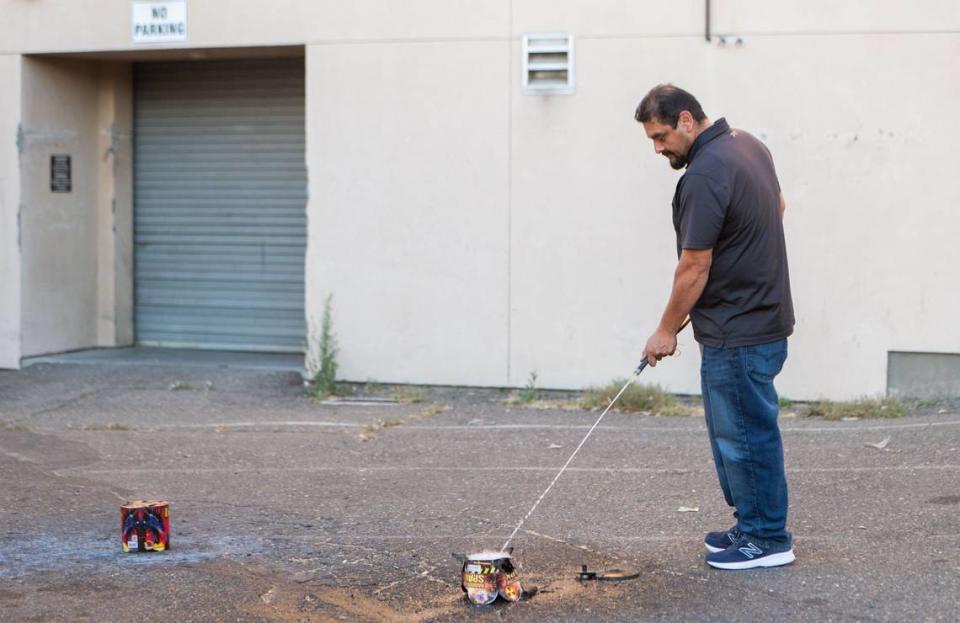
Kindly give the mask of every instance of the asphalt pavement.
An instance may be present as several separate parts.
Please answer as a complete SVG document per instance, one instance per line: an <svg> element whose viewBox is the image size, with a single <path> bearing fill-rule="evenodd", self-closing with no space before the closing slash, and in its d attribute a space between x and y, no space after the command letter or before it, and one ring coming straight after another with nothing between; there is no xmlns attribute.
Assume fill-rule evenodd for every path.
<svg viewBox="0 0 960 623"><path fill-rule="evenodd" d="M731 517L716 483L702 418L611 413L513 541L523 583L540 589L531 600L482 608L467 604L459 587L460 564L453 555L499 547L588 430L599 413L572 409L532 409L506 404L504 391L443 388L425 391L415 403L325 404L310 396L296 372L176 366L168 362L154 365L38 364L20 371L0 371L0 621L129 621L132 617L178 621L951 621L960 621L960 418L953 407L891 420L829 422L801 417L782 418L797 561L786 568L723 572L704 565L703 532L730 527ZM138 497L170 501L172 541L167 553L124 554L120 547L119 506ZM575 575L585 563L591 568L618 567L640 572L639 578L618 583L578 582Z"/></svg>

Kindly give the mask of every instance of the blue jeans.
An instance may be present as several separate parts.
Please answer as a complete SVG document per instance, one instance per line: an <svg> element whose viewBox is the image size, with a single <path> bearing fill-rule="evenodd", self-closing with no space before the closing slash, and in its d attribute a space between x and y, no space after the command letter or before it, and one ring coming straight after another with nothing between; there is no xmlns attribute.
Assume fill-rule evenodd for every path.
<svg viewBox="0 0 960 623"><path fill-rule="evenodd" d="M738 529L750 537L761 547L785 550L791 547L792 538L786 527L788 500L781 435L778 424L779 403L773 380L780 371L787 356L787 339L753 346L722 348L704 346L702 351L701 380L707 427L718 477L727 504L733 507Z"/></svg>

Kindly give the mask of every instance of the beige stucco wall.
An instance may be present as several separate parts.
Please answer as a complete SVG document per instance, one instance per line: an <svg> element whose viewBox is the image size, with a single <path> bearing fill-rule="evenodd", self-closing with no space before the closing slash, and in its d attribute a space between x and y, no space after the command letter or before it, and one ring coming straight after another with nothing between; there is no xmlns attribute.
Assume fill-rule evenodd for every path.
<svg viewBox="0 0 960 623"><path fill-rule="evenodd" d="M267 5L258 0L207 0L187 2L189 42L162 46L169 48L183 47L270 46L332 41L373 41L392 40L506 37L510 16L510 0L410 0L403 2L379 0L274 0ZM97 51L153 48L157 45L132 46L130 28L130 0L102 0L84 3L71 0L45 0L41 2L24 2L20 0L0 0L0 14L19 28L9 30L0 41L0 53L16 51L35 53Z"/></svg>
<svg viewBox="0 0 960 623"><path fill-rule="evenodd" d="M97 224L98 276L98 313L97 320L98 346L115 346L132 344L134 339L133 326L133 87L132 65L128 63L98 63L98 102L97 139L98 145Z"/></svg>
<svg viewBox="0 0 960 623"><path fill-rule="evenodd" d="M944 286L957 281L956 219L949 207L960 201L960 185L946 183L958 161L949 148L960 136L957 124L936 122L941 104L957 97L960 83L947 64L927 60L960 58L958 35L749 36L741 47L721 48L686 39L579 39L578 44L578 94L549 103L538 97L514 99L514 234L536 242L527 262L517 260L523 249L514 249L514 363L511 384L521 384L524 370L538 369L545 384L558 377L563 386L611 377L633 358L659 316L668 290L674 254L669 204L677 174L671 171L630 119L630 111L648 86L669 79L698 94L708 113L760 135L772 149L789 205L786 224L798 323L790 361L779 383L782 393L797 398L846 398L885 391L887 350L960 352L960 333L951 319L959 299L954 288ZM648 376L679 392L697 392L698 353L688 334L681 342L682 357ZM552 315L544 315L541 305L552 298ZM622 88L640 75L643 82L632 89ZM547 126L565 129L551 138ZM593 361L586 370L577 361ZM563 265L563 275L549 269Z"/></svg>
<svg viewBox="0 0 960 623"><path fill-rule="evenodd" d="M17 55L2 55L0 59L0 84L4 85L0 90L0 294L0 368L15 368L19 366L21 346L20 323L20 256L19 223L20 179L18 149L18 133L21 116L21 57Z"/></svg>
<svg viewBox="0 0 960 623"><path fill-rule="evenodd" d="M71 60L25 58L23 68L23 150L21 155L22 189L22 316L23 356L94 346L97 340L97 145L97 73L95 64ZM49 167L51 154L71 155L72 193L55 193L50 190Z"/></svg>
<svg viewBox="0 0 960 623"><path fill-rule="evenodd" d="M534 369L545 386L575 387L627 376L637 363L648 332L655 327L669 291L675 256L669 201L677 175L653 151L631 115L644 90L669 73L677 83L688 83L701 46L687 37L660 40L632 39L582 39L577 42L577 95L570 97L522 96L516 88L513 100L513 202L512 347L511 384L520 386ZM649 374L648 380L663 383L678 391L695 391L697 357L688 333L681 342L683 356ZM687 71L662 67L662 58L687 58ZM643 85L637 85L636 76L644 76Z"/></svg>
<svg viewBox="0 0 960 623"><path fill-rule="evenodd" d="M132 254L131 141L132 108L130 66L57 58L25 57L23 64L23 145L21 157L22 357L94 346L113 346L132 342ZM68 193L52 193L48 185L51 154L71 155L73 190Z"/></svg>
<svg viewBox="0 0 960 623"><path fill-rule="evenodd" d="M384 0L274 0L267 5L257 0L195 0L188 2L189 42L162 46L166 48L260 46L339 42L393 42L401 40L500 39L525 31L568 30L583 36L648 37L703 36L704 2L700 0L657 1L653 0ZM909 32L955 32L960 26L960 5L952 0L841 2L834 0L715 0L712 4L714 32L721 33L797 35L819 33ZM157 46L132 46L130 39L130 0L100 0L96 2L0 0L0 15L18 27L8 29L0 41L0 54L99 51L152 48Z"/></svg>
<svg viewBox="0 0 960 623"><path fill-rule="evenodd" d="M430 294L433 284L422 267L401 273L403 300L379 298L374 306L336 302L346 378L522 385L532 370L547 387L580 387L629 373L667 298L675 255L669 201L678 176L652 148L630 116L645 89L664 80L684 85L700 97L709 113L759 135L772 148L788 200L787 231L798 319L791 360L778 385L790 398L844 398L884 392L888 349L960 352L960 336L950 327L957 295L938 284L957 280L946 207L957 203L957 185L944 184L956 162L948 147L960 137L955 125L935 123L939 102L953 101L959 84L947 59L958 58L958 36L939 32L960 25L954 5L932 1L927 10L887 3L859 21L857 11L806 11L791 3L762 21L757 3L729 1L715 11L713 43L703 41L702 2L680 3L670 11L638 10L634 3L514 2L509 38L526 31L568 30L577 34L577 95L533 98L519 93L517 41L507 56L509 116L482 109L459 126L445 117L427 147L391 128L396 123L423 123L422 115L394 117L391 108L449 109L461 82L449 79L411 86L412 45L384 41L352 46L318 43L308 53L309 115L319 110L324 121L308 122L312 244L308 265L324 266L330 277L308 277L308 314L318 315L323 294L351 279L378 293L388 280L381 267L398 262L397 253L425 254L417 244L382 242L410 228L406 221L429 192L434 168L451 180L468 167L451 161L451 154L471 155L477 147L462 134L479 126L487 137L509 133L507 212L489 211L481 237L491 248L479 258L497 272L499 232L508 230L507 283L480 281L468 273L443 291L468 302L479 289L490 301L507 300L509 329L497 325L502 315L469 304L468 315L453 322ZM689 333L681 339L682 356L648 373L647 379L679 392L698 393L699 352ZM315 209L329 203L385 207L364 214L362 229L348 234L317 220ZM430 52L476 67L493 65L504 56L502 47L435 42ZM418 303L421 316L441 311L433 321L398 331L392 324ZM488 98L502 77L474 78L471 92ZM465 261L445 250L428 264L455 270ZM378 106L323 103L346 98L323 87L328 82L350 92L350 102L376 101ZM450 233L425 221L424 241ZM478 176L494 180L490 165L468 163ZM388 60L390 50L404 50L400 67ZM394 162L404 154L418 166L415 170ZM449 55L454 48L472 47L471 56ZM934 261L931 249L939 249L947 262ZM350 270L333 277L345 257ZM905 93L924 93L904 105ZM337 126L336 141L322 129ZM336 178L336 193L323 179ZM380 55L379 63L355 62ZM366 165L360 180L350 173ZM474 373L479 361L489 372Z"/></svg>
<svg viewBox="0 0 960 623"><path fill-rule="evenodd" d="M506 380L508 311L509 54L506 42L430 43L308 46L307 54L307 160L310 196L307 265L307 315L312 332L318 336L324 297L332 292L335 326L341 341L342 374L345 378L456 384L502 385Z"/></svg>
<svg viewBox="0 0 960 623"><path fill-rule="evenodd" d="M113 0L82 7L66 0L31 3L0 0L0 7L18 27L0 44L5 52L88 52L307 44L307 158L310 196L306 310L312 333L317 334L325 296L334 293L334 327L340 338L342 376L346 379L487 385L522 385L533 370L544 387L580 387L629 373L666 300L675 259L669 202L678 176L658 157L631 116L637 101L651 85L668 80L694 91L710 114L756 134L772 148L788 203L786 224L798 323L780 388L789 398L845 398L884 391L887 350L960 352L960 330L952 320L957 302L956 214L960 186L953 184L959 128L942 110L960 91L954 60L960 57L960 5L946 0L873 3L714 1L713 42L704 42L703 1L421 0L405 3L278 0L264 13L261 2L190 2L190 42L167 46L131 46L128 1ZM576 36L577 88L573 96L529 96L519 93L519 34L549 30L570 31ZM103 251L108 202L101 191L94 200L99 290L93 330L100 343L125 334L130 303L106 293L127 278L120 251L131 246L118 237ZM688 333L681 340L682 355L644 376L675 391L697 393L699 353ZM99 72L93 138L101 152L111 96ZM114 192L123 203L130 170L114 169ZM86 99L91 84L67 80L69 92ZM98 188L110 187L109 172L100 168ZM0 152L0 170L10 170L9 152ZM67 28L82 17L85 28ZM117 113L115 127L129 127Z"/></svg>
<svg viewBox="0 0 960 623"><path fill-rule="evenodd" d="M960 26L960 5L953 0L919 0L911 2L901 0L855 1L819 0L790 0L775 2L764 0L713 0L714 28L717 33L764 34L788 35L799 34L838 33L842 34L871 33L955 32Z"/></svg>
<svg viewBox="0 0 960 623"><path fill-rule="evenodd" d="M960 125L942 117L943 104L960 98L960 78L951 59L960 58L960 37L956 34L881 34L852 37L811 36L782 41L775 37L748 38L743 54L734 53L724 66L724 76L730 82L717 105L734 120L762 131L775 155L789 204L786 222L798 323L791 364L781 384L784 392L801 397L848 397L885 390L887 350L960 352L960 327L953 321L960 298L955 284L960 280L960 251L956 243L959 220L953 207L960 204L960 185L952 182L959 160L953 147L960 138ZM763 68L771 63L782 70L765 78Z"/></svg>

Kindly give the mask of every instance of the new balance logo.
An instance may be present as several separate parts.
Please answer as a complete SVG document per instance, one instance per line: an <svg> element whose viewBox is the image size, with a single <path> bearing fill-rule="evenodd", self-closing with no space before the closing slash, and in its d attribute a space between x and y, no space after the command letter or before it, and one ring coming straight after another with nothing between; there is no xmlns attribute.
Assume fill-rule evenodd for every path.
<svg viewBox="0 0 960 623"><path fill-rule="evenodd" d="M737 549L745 556L750 559L753 559L755 555L762 555L763 551L752 543L748 542L746 546Z"/></svg>

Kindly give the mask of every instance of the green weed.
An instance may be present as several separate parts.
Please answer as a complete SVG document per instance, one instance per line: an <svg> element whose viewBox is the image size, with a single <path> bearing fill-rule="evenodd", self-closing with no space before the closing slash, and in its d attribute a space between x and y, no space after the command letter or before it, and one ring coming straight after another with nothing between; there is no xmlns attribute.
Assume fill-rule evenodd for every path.
<svg viewBox="0 0 960 623"><path fill-rule="evenodd" d="M532 371L529 375L526 385L519 390L511 392L504 402L509 405L514 405L533 406L541 401L538 400L539 396L539 392L537 388L536 383L538 377L536 372Z"/></svg>
<svg viewBox="0 0 960 623"><path fill-rule="evenodd" d="M11 421L7 420L0 420L0 430L3 430L13 432L29 432L30 428L26 425L20 422Z"/></svg>
<svg viewBox="0 0 960 623"><path fill-rule="evenodd" d="M685 416L690 414L690 408L680 402L674 397L665 391L658 385L645 385L631 384L619 399L614 409L627 412L646 412L666 416ZM593 387L586 390L580 400L580 406L585 409L604 409L624 385L627 379L615 379L605 386L601 387Z"/></svg>
<svg viewBox="0 0 960 623"><path fill-rule="evenodd" d="M197 386L186 382L176 381L168 387L169 391L191 391L201 389Z"/></svg>
<svg viewBox="0 0 960 623"><path fill-rule="evenodd" d="M109 432L123 432L135 430L135 429L126 425L118 423L109 423L105 424L91 424L83 426L82 430L87 431L96 431L100 432L104 431Z"/></svg>
<svg viewBox="0 0 960 623"><path fill-rule="evenodd" d="M403 404L418 404L426 401L427 397L427 392L422 388L414 386L400 386L394 393L394 399Z"/></svg>
<svg viewBox="0 0 960 623"><path fill-rule="evenodd" d="M451 408L445 405L431 405L421 409L410 419L418 419L429 418L440 414L449 411Z"/></svg>
<svg viewBox="0 0 960 623"><path fill-rule="evenodd" d="M338 364L337 360L338 348L337 341L332 329L332 293L325 300L321 326L321 333L319 343L319 354L320 366L314 378L313 394L318 397L327 397L337 394L336 379Z"/></svg>
<svg viewBox="0 0 960 623"><path fill-rule="evenodd" d="M525 386L518 392L517 397L519 403L523 404L527 404L532 402L538 398L538 392L536 384L538 376L536 371L531 371L528 377L528 380Z"/></svg>
<svg viewBox="0 0 960 623"><path fill-rule="evenodd" d="M805 405L804 415L810 417L817 417L827 420L842 420L846 418L868 419L883 418L898 418L907 414L908 410L906 406L896 399L881 397L865 397L852 401L831 401L823 400Z"/></svg>

